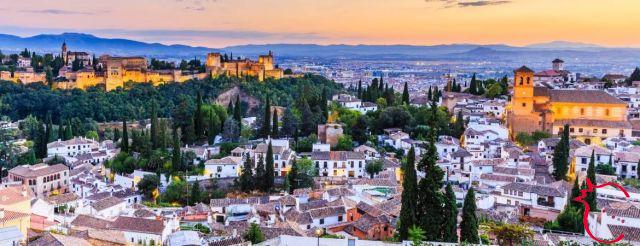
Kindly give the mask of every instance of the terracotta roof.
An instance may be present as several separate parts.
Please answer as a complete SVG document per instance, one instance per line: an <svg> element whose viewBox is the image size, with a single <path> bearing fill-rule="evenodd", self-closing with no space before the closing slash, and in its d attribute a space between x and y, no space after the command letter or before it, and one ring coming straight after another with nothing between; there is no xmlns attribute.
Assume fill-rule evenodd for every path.
<svg viewBox="0 0 640 246"><path fill-rule="evenodd" d="M43 236L34 241L28 243L28 245L33 246L92 246L89 242L82 238L70 236L61 235L59 234L45 233Z"/></svg>
<svg viewBox="0 0 640 246"><path fill-rule="evenodd" d="M32 178L48 175L64 171L68 171L69 169L68 167L62 164L58 164L49 166L43 163L43 164L28 166L29 165L18 166L10 170L8 172L18 176Z"/></svg>
<svg viewBox="0 0 640 246"><path fill-rule="evenodd" d="M103 199L102 199L91 204L91 208L92 207L97 211L101 211L112 207L125 202L123 199L115 197L108 197Z"/></svg>
<svg viewBox="0 0 640 246"><path fill-rule="evenodd" d="M501 187L505 190L513 190L525 192L530 193L534 193L540 195L547 196L562 197L566 195L563 191L559 190L562 188L558 188L547 186L539 185L535 185L523 183L510 183Z"/></svg>
<svg viewBox="0 0 640 246"><path fill-rule="evenodd" d="M211 199L210 202L210 206L213 207L224 207L232 205L245 204L259 204L268 203L269 201L269 197L267 196L263 196L261 197L237 198L233 198Z"/></svg>
<svg viewBox="0 0 640 246"><path fill-rule="evenodd" d="M614 152L614 154L616 162L620 161L624 162L637 163L640 161L640 153L636 152Z"/></svg>
<svg viewBox="0 0 640 246"><path fill-rule="evenodd" d="M610 202L604 209L604 210L607 215L619 217L633 218L637 219L640 218L640 204L636 203L624 202Z"/></svg>
<svg viewBox="0 0 640 246"><path fill-rule="evenodd" d="M29 194L27 192L26 196L23 196L22 191L22 186L19 186L15 187L8 187L0 189L0 205L8 205L30 200Z"/></svg>
<svg viewBox="0 0 640 246"><path fill-rule="evenodd" d="M17 212L8 210L0 209L0 211L4 210L4 216L2 217L0 217L0 222L3 223L19 219L24 218L29 218L30 216L29 214L25 213Z"/></svg>
<svg viewBox="0 0 640 246"><path fill-rule="evenodd" d="M378 208L363 202L359 202L356 206L357 209L371 216L376 217L380 216L380 215L384 214L384 211L383 211Z"/></svg>
<svg viewBox="0 0 640 246"><path fill-rule="evenodd" d="M504 182L516 182L516 177L512 176L501 175L493 174L488 174L484 173L486 174L481 174L481 175L480 179L485 180L497 181Z"/></svg>
<svg viewBox="0 0 640 246"><path fill-rule="evenodd" d="M228 156L220 159L215 159L207 160L205 163L205 165L238 165L242 164L242 157L236 157Z"/></svg>
<svg viewBox="0 0 640 246"><path fill-rule="evenodd" d="M570 120L556 120L554 124L559 125L563 125L568 124L573 127L585 126L589 127L616 128L631 129L632 127L631 123L627 121L610 121L604 120L582 119L572 119Z"/></svg>
<svg viewBox="0 0 640 246"><path fill-rule="evenodd" d="M363 216L354 223L353 222L353 226L359 230L365 232L367 232L375 226L381 224L389 224L390 222L389 218L388 217L384 215L380 216L372 216L367 214Z"/></svg>
<svg viewBox="0 0 640 246"><path fill-rule="evenodd" d="M346 151L322 151L320 152L312 152L312 156L311 159L316 160L329 160L342 161L358 159L365 159L365 155L364 154L360 152Z"/></svg>
<svg viewBox="0 0 640 246"><path fill-rule="evenodd" d="M78 196L74 193L64 193L66 194L62 194L53 196L45 197L44 200L49 203L53 205L69 203L68 202L74 201L78 199Z"/></svg>
<svg viewBox="0 0 640 246"><path fill-rule="evenodd" d="M513 71L515 72L524 72L531 73L535 72L531 69L525 66L523 66L515 70Z"/></svg>
<svg viewBox="0 0 640 246"><path fill-rule="evenodd" d="M550 98L552 102L560 102L583 103L591 103L612 104L616 104L626 106L627 104L623 101L603 91L599 90L549 90Z"/></svg>
<svg viewBox="0 0 640 246"><path fill-rule="evenodd" d="M632 227L619 225L610 225L608 226L612 234L613 235L617 235L624 234L625 238L621 241L624 242L631 241L635 242L639 242L640 240L640 228L636 227Z"/></svg>
<svg viewBox="0 0 640 246"><path fill-rule="evenodd" d="M346 213L345 208L346 207L340 206L338 207L325 207L317 209L313 209L308 211L312 218L326 218L328 217L342 215Z"/></svg>
<svg viewBox="0 0 640 246"><path fill-rule="evenodd" d="M546 87L536 86L535 85L533 93L535 95L533 96L538 96L549 97L549 91L550 89Z"/></svg>
<svg viewBox="0 0 640 246"><path fill-rule="evenodd" d="M140 218L126 217L119 216L111 225L111 229L134 232L144 233L149 234L161 235L165 227L163 221L159 220L144 219Z"/></svg>
<svg viewBox="0 0 640 246"><path fill-rule="evenodd" d="M77 227L83 228L102 229L108 229L110 224L110 221L105 220L81 214L76 217L71 223L72 226Z"/></svg>

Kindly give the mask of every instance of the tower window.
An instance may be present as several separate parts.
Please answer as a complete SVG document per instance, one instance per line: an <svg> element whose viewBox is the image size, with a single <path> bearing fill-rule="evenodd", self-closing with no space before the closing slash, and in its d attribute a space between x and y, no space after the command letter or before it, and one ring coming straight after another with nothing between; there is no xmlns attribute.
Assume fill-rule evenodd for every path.
<svg viewBox="0 0 640 246"><path fill-rule="evenodd" d="M520 77L520 80L519 85L523 85L524 78L522 77Z"/></svg>
<svg viewBox="0 0 640 246"><path fill-rule="evenodd" d="M581 108L580 110L580 114L583 115L585 114L585 112L584 108Z"/></svg>
<svg viewBox="0 0 640 246"><path fill-rule="evenodd" d="M526 107L526 103L522 103L522 107Z"/></svg>
<svg viewBox="0 0 640 246"><path fill-rule="evenodd" d="M605 115L608 116L610 115L610 109L606 109L605 111Z"/></svg>
<svg viewBox="0 0 640 246"><path fill-rule="evenodd" d="M530 77L527 77L527 81L526 84L529 85L530 83Z"/></svg>

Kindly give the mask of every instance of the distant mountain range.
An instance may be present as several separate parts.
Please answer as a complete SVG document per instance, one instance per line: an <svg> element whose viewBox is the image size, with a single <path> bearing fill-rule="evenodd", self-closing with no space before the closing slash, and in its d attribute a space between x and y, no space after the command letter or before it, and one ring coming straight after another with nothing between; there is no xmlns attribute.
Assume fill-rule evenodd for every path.
<svg viewBox="0 0 640 246"><path fill-rule="evenodd" d="M291 58L308 57L329 58L354 57L376 59L388 58L393 59L417 58L422 59L510 59L537 58L546 59L558 57L566 58L587 59L595 57L599 59L617 59L621 58L636 61L640 58L640 49L634 48L612 48L589 44L561 41L528 45L523 47L500 44L493 45L459 44L431 45L427 46L409 45L327 45L305 44L280 44L246 45L231 46L218 49L206 47L196 47L184 45L167 45L156 43L148 43L125 39L114 39L97 37L89 34L75 33L64 33L60 34L45 34L28 37L0 34L0 49L4 52L16 52L25 48L38 52L59 52L61 44L66 41L70 49L74 51L85 51L96 54L131 55L138 55L150 57L173 58L203 57L206 53L215 51L232 53L236 56L254 56L267 53L270 49L279 57Z"/></svg>

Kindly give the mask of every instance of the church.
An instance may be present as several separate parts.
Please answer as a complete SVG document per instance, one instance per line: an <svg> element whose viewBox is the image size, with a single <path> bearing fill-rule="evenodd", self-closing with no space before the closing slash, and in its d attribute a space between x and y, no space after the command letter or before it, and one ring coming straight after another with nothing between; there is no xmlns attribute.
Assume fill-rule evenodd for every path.
<svg viewBox="0 0 640 246"><path fill-rule="evenodd" d="M513 90L511 101L507 108L507 123L513 139L520 132L531 133L537 131L542 131L557 135L563 131L564 126L568 123L570 135L588 144L599 144L604 139L610 137L630 137L632 126L627 120L627 104L621 100L600 90L588 90L554 89L543 86L536 86L535 72L526 66L522 66L514 71Z"/></svg>

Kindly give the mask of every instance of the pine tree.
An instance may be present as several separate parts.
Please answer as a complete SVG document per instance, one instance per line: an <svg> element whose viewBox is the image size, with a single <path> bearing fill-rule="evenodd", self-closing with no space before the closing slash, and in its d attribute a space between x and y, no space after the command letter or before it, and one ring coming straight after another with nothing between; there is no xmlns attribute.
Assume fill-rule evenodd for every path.
<svg viewBox="0 0 640 246"><path fill-rule="evenodd" d="M457 215L458 217L457 204L455 194L450 184L447 184L445 191L446 193L445 198L446 196L446 201L444 211L445 211L444 216L445 219L442 230L442 241L447 242L458 243L457 228Z"/></svg>
<svg viewBox="0 0 640 246"><path fill-rule="evenodd" d="M271 131L271 121L270 123L271 115L270 109L271 107L270 102L270 98L268 95L265 101L265 107L263 117L263 122L260 136L264 138L268 137Z"/></svg>
<svg viewBox="0 0 640 246"><path fill-rule="evenodd" d="M426 233L425 238L429 241L435 241L441 239L441 228L444 222L444 212L441 204L445 203L445 197L440 191L442 186L444 173L436 164L438 157L437 150L435 146L436 138L436 130L434 124L432 123L428 139L429 143L426 152L418 165L418 170L425 173L425 177L418 182L418 192L419 196L418 200L419 216L421 218L420 225Z"/></svg>
<svg viewBox="0 0 640 246"><path fill-rule="evenodd" d="M150 130L150 137L151 141L152 149L157 149L159 145L158 142L158 122L156 104L154 100L151 104L151 114L150 125L151 123Z"/></svg>
<svg viewBox="0 0 640 246"><path fill-rule="evenodd" d="M264 187L264 191L266 192L270 192L274 187L274 164L273 149L272 144L273 143L269 142L266 155L265 172Z"/></svg>
<svg viewBox="0 0 640 246"><path fill-rule="evenodd" d="M460 223L460 241L470 243L478 243L480 242L478 234L478 221L476 215L476 208L475 193L473 188L470 188L466 194L463 206L462 213L462 219Z"/></svg>
<svg viewBox="0 0 640 246"><path fill-rule="evenodd" d="M569 165L568 161L569 157L570 144L569 139L569 126L568 124L563 127L563 133L560 140L556 146L554 150L553 159L553 164L554 168L553 175L556 180L566 180L566 175L568 171Z"/></svg>
<svg viewBox="0 0 640 246"><path fill-rule="evenodd" d="M172 138L172 165L174 170L181 170L181 147L179 135L178 130L178 128L174 128Z"/></svg>
<svg viewBox="0 0 640 246"><path fill-rule="evenodd" d="M124 120L123 121L122 140L120 146L122 152L128 153L129 151L129 140L128 133L127 122L128 121ZM67 128L69 128L68 126Z"/></svg>
<svg viewBox="0 0 640 246"><path fill-rule="evenodd" d="M591 182L594 186L597 185L596 181L595 162L595 150L593 150L592 153L588 167L587 171L587 175L586 178L591 181ZM598 211L597 205L596 188L594 187L593 192L588 192L586 195L586 201L589 205L590 211Z"/></svg>
<svg viewBox="0 0 640 246"><path fill-rule="evenodd" d="M274 110L272 120L272 128L271 135L273 138L277 138L279 135L278 117L278 115L277 110Z"/></svg>
<svg viewBox="0 0 640 246"><path fill-rule="evenodd" d="M404 84L402 99L403 104L409 105L410 99L408 88L408 85L406 81Z"/></svg>
<svg viewBox="0 0 640 246"><path fill-rule="evenodd" d="M404 166L402 183L401 208L399 218L399 225L398 232L401 240L407 240L409 236L409 228L418 224L417 211L417 201L418 197L417 190L417 176L415 166L415 151L413 147L411 147L407 155L407 160Z"/></svg>
<svg viewBox="0 0 640 246"><path fill-rule="evenodd" d="M242 192L249 192L254 189L253 165L253 160L250 158L246 158L242 170L242 172L239 178L239 187Z"/></svg>

